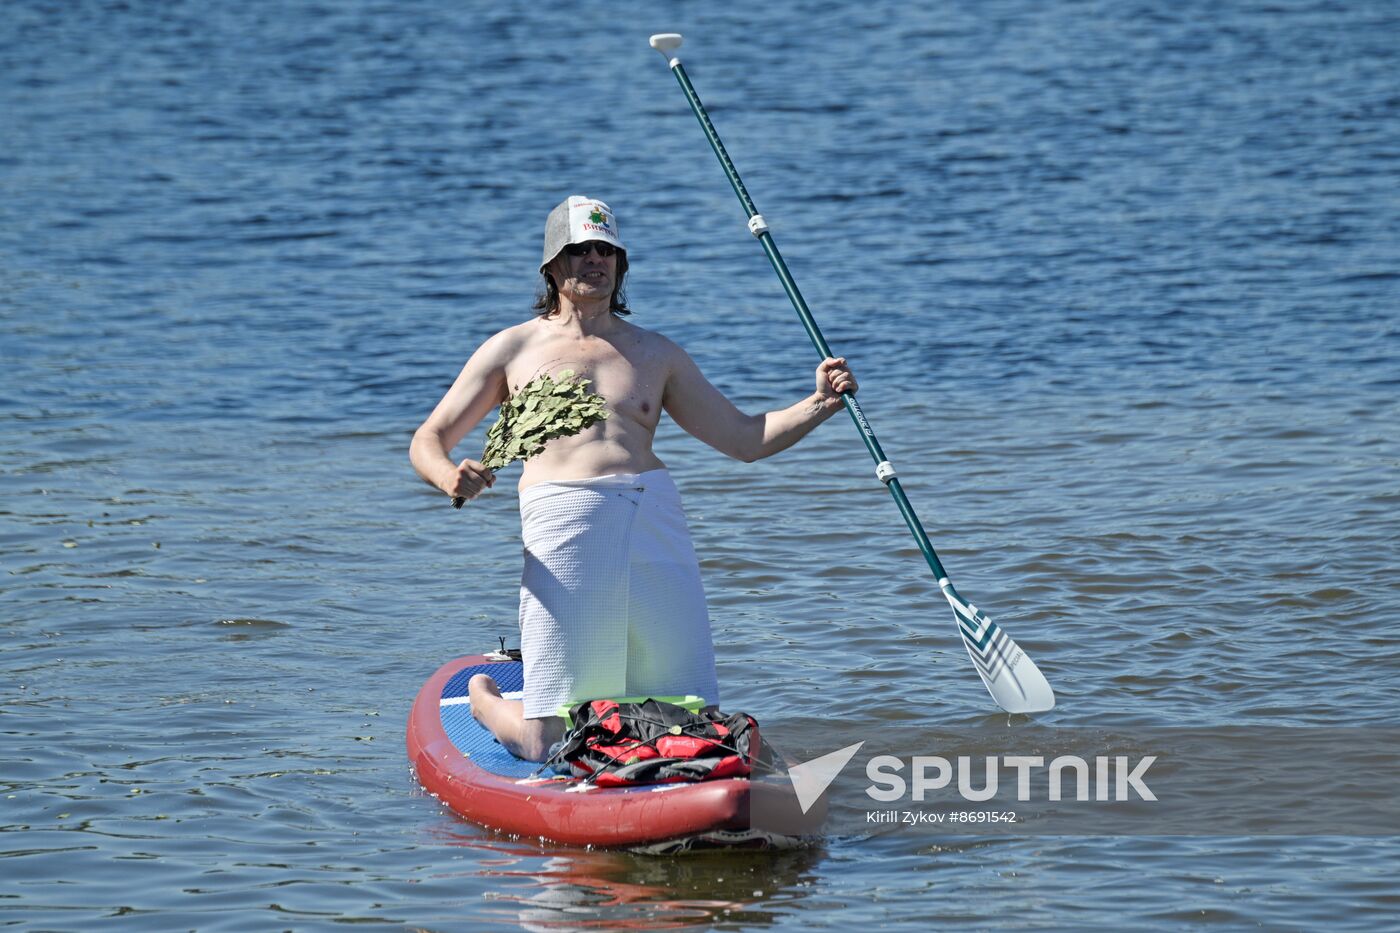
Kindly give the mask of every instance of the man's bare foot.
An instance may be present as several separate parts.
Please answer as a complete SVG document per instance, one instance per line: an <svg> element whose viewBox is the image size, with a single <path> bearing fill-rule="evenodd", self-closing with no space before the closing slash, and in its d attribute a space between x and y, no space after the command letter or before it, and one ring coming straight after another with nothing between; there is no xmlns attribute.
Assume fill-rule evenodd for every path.
<svg viewBox="0 0 1400 933"><path fill-rule="evenodd" d="M547 757L550 746L563 735L563 719L556 716L525 720L523 701L504 698L495 680L487 674L476 674L469 679L468 687L472 716L486 728L514 755L527 760L542 761Z"/></svg>
<svg viewBox="0 0 1400 933"><path fill-rule="evenodd" d="M468 685L471 710L474 718L478 721L484 723L484 716L483 707L491 705L492 699L501 700L501 692L493 678L485 674L476 674L471 677Z"/></svg>

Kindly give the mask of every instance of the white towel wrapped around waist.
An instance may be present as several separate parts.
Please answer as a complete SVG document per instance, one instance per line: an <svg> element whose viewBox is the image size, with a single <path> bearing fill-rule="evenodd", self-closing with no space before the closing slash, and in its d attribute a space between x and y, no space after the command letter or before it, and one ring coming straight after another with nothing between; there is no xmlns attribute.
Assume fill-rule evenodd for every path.
<svg viewBox="0 0 1400 933"><path fill-rule="evenodd" d="M554 716L559 706L596 698L695 694L716 705L719 699L710 626L698 565L676 487L666 469L585 479L539 483L525 488L520 497L525 564L520 595L521 646L524 658L525 718Z"/></svg>

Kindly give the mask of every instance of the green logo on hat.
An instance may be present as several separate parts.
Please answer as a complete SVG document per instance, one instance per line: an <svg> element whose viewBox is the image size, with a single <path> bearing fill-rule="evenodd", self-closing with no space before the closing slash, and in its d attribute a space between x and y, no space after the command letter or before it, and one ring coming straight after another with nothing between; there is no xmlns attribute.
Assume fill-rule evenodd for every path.
<svg viewBox="0 0 1400 933"><path fill-rule="evenodd" d="M595 224L604 225L607 223L607 216L595 209L589 216L590 221Z"/></svg>

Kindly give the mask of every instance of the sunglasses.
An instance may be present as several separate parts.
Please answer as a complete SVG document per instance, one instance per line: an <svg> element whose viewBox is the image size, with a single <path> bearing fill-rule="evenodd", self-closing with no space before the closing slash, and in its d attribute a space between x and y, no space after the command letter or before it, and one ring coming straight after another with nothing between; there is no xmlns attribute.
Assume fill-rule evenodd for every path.
<svg viewBox="0 0 1400 933"><path fill-rule="evenodd" d="M617 248L611 244L600 241L586 241L588 242L565 245L564 250L569 256L576 257L588 256L589 252L595 250L599 256L604 258L612 256L616 253Z"/></svg>

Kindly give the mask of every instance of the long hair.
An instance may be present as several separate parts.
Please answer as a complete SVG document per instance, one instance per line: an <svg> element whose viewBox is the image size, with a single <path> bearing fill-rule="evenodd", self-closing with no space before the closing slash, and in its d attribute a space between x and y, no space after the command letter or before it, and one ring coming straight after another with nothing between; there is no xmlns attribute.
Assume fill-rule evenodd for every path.
<svg viewBox="0 0 1400 933"><path fill-rule="evenodd" d="M533 308L539 317L547 317L559 310L560 302L557 284L547 269L540 272L543 280L541 292L537 295ZM626 252L620 249L616 254L617 258L616 284L610 299L610 312L620 316L631 315L631 310L627 307L624 289L625 274L628 268Z"/></svg>

